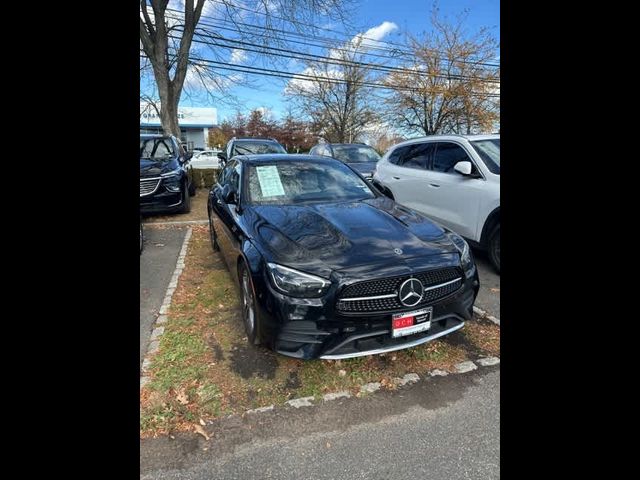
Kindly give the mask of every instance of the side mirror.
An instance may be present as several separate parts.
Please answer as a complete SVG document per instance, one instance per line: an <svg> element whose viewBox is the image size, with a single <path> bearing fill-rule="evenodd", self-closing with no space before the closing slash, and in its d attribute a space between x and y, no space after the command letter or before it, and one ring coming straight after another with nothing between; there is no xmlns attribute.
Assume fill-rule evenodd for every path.
<svg viewBox="0 0 640 480"><path fill-rule="evenodd" d="M186 152L185 156L185 160L190 160L193 156L193 152Z"/></svg>
<svg viewBox="0 0 640 480"><path fill-rule="evenodd" d="M235 204L237 205L238 198L237 196L237 192L231 188L227 183L223 188L221 194L222 192L222 198L225 203L230 204Z"/></svg>
<svg viewBox="0 0 640 480"><path fill-rule="evenodd" d="M454 170L461 174L465 176L470 176L472 172L472 166L471 162L467 161L459 161L461 162L456 163L454 167Z"/></svg>

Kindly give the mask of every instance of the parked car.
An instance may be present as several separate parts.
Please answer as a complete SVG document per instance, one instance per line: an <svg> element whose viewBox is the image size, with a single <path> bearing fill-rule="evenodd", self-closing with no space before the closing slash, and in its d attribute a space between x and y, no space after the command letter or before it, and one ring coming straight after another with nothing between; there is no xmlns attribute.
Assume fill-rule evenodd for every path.
<svg viewBox="0 0 640 480"><path fill-rule="evenodd" d="M220 252L240 290L243 322L248 341L253 344L263 343L281 354L298 358L340 359L393 351L419 345L462 328L472 314L472 307L479 289L478 273L467 243L455 233L432 222L422 214L398 204L373 188L350 167L335 159L320 156L279 154L237 156L229 161L207 198L211 243L214 250Z"/></svg>
<svg viewBox="0 0 640 480"><path fill-rule="evenodd" d="M372 178L377 164L381 157L375 149L370 146L361 143L353 144L327 143L319 143L310 150L309 154L328 156L339 160L349 165L360 173L366 178Z"/></svg>
<svg viewBox="0 0 640 480"><path fill-rule="evenodd" d="M223 151L218 154L219 159L224 163L237 155L260 154L279 154L277 153L287 154L286 150L274 138L254 138L234 137L228 141Z"/></svg>
<svg viewBox="0 0 640 480"><path fill-rule="evenodd" d="M495 269L500 273L500 135L442 135L409 140L392 147L379 161L373 183L391 198L404 205L421 212L456 232L478 247L486 250Z"/></svg>
<svg viewBox="0 0 640 480"><path fill-rule="evenodd" d="M195 195L196 187L193 178L192 168L189 161L191 154L186 151L174 136L158 135L140 135L140 211L144 213L165 212L174 212L189 213L191 206L190 197Z"/></svg>
<svg viewBox="0 0 640 480"><path fill-rule="evenodd" d="M219 160L218 156L219 150L204 150L199 152L195 152L193 156L190 161L193 168L200 169L204 169L219 168Z"/></svg>

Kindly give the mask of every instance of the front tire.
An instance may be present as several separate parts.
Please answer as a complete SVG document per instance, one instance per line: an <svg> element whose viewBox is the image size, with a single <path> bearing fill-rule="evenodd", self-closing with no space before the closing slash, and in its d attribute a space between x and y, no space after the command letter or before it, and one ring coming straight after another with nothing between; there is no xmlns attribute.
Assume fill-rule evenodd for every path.
<svg viewBox="0 0 640 480"><path fill-rule="evenodd" d="M256 312L256 304L253 292L251 277L243 263L239 269L240 286L241 294L241 303L244 326L249 345L259 345L260 343L258 335L258 324Z"/></svg>
<svg viewBox="0 0 640 480"><path fill-rule="evenodd" d="M500 225L497 225L493 230L489 237L488 244L488 252L491 262L498 273L500 273Z"/></svg>
<svg viewBox="0 0 640 480"><path fill-rule="evenodd" d="M183 187L182 192L183 201L179 212L185 214L190 212L191 210L191 201L188 189L186 182Z"/></svg>

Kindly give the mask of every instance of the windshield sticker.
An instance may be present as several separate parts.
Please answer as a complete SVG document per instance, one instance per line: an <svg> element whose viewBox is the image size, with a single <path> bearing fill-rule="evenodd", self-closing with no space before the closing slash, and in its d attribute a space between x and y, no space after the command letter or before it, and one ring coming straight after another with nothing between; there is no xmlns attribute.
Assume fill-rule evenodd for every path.
<svg viewBox="0 0 640 480"><path fill-rule="evenodd" d="M271 166L260 166L256 167L259 182L261 190L262 196L265 197L281 196L285 194L277 168L277 166L273 165Z"/></svg>

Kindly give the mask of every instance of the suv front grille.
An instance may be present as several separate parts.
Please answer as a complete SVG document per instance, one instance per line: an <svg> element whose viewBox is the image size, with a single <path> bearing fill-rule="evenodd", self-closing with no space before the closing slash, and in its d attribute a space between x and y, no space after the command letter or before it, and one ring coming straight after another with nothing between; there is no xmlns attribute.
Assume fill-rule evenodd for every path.
<svg viewBox="0 0 640 480"><path fill-rule="evenodd" d="M416 274L359 282L349 286L344 289L336 305L337 311L348 314L363 314L382 313L401 310L414 310L433 303L457 291L462 285L463 276L461 270L455 266L443 269L433 270ZM400 286L403 282L412 277L419 279L422 283L425 290L422 300L416 305L412 307L406 307L400 301L397 294ZM365 298L368 297L377 297L389 295L384 298ZM356 298L359 300L348 300Z"/></svg>
<svg viewBox="0 0 640 480"><path fill-rule="evenodd" d="M157 189L161 179L159 178L154 178L150 179L140 179L140 196L148 195L154 193Z"/></svg>

